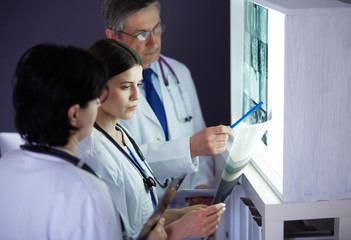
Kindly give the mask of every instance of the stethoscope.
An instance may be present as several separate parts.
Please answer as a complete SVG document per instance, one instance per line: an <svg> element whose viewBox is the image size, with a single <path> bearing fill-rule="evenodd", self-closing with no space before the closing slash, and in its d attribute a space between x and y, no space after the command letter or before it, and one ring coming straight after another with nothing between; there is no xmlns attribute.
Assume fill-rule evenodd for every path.
<svg viewBox="0 0 351 240"><path fill-rule="evenodd" d="M25 144L20 146L20 148L28 151L50 155L58 157L71 163L79 168L80 168L87 171L92 174L98 177L97 175L88 165L78 158L62 150L57 149L47 145L41 145Z"/></svg>
<svg viewBox="0 0 351 240"><path fill-rule="evenodd" d="M173 103L174 109L176 113L178 120L182 122L189 122L192 120L192 116L189 114L185 101L182 91L180 87L180 83L178 78L172 67L170 65L162 56L160 56L158 61L163 79L165 85L171 97ZM181 97L185 111L186 115L185 117L181 117L177 109L173 95L170 90L168 78L172 78L175 83L177 86L179 94ZM163 64L167 66L167 67L171 73L166 76L164 71Z"/></svg>
<svg viewBox="0 0 351 240"><path fill-rule="evenodd" d="M147 176L145 172L139 164L121 147L104 129L96 123L95 122L94 126L97 130L104 134L110 142L116 146L120 152L124 154L124 155L134 166L139 172L142 176L145 188L149 190L150 191L152 191L152 187L156 187L156 183L163 189L167 187L169 179L166 179L164 184L161 184L160 182L153 173L153 172L146 163L144 164L147 168L151 174L153 176ZM133 138L117 123L115 127L117 131L118 130L120 129L124 132L131 143L141 161L144 162L145 158L140 149Z"/></svg>

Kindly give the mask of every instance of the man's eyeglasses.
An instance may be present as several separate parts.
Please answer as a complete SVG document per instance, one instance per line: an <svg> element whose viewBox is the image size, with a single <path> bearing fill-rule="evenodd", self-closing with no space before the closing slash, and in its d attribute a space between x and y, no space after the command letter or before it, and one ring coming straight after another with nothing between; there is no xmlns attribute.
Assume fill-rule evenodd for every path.
<svg viewBox="0 0 351 240"><path fill-rule="evenodd" d="M152 31L144 31L136 35L132 35L122 31L119 31L119 33L122 33L135 38L139 41L144 41L148 39L151 35L151 32L155 34L156 35L160 35L163 31L164 33L166 26L164 24L160 24L156 26L155 27Z"/></svg>

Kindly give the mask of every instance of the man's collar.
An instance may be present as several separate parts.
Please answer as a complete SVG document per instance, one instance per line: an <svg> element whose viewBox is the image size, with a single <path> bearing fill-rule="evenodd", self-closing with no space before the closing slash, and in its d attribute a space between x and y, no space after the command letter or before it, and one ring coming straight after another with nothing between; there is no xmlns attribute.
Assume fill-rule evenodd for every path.
<svg viewBox="0 0 351 240"><path fill-rule="evenodd" d="M158 74L156 62L152 62L154 63L151 63L149 68L154 72L154 75L155 73L158 78Z"/></svg>

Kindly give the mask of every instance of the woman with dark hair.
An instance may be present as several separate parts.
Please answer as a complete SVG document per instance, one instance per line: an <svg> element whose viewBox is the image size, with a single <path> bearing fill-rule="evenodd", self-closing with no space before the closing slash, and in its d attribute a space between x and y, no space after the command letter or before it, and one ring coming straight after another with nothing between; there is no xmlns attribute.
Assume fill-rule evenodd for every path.
<svg viewBox="0 0 351 240"><path fill-rule="evenodd" d="M0 159L0 190L2 194L0 200L0 239L122 239L120 220L117 210L115 210L108 189L104 183L96 177L90 167L75 157L78 142L90 134L100 102L99 97L106 87L107 75L103 64L84 50L73 47L67 47L48 44L41 44L33 47L26 51L19 61L15 73L16 82L13 93L13 102L16 114L15 119L16 126L21 136L27 142L20 149L8 152Z"/></svg>
<svg viewBox="0 0 351 240"><path fill-rule="evenodd" d="M136 239L144 225L152 214L157 203L157 196L155 190L155 179L150 168L143 158L140 150L127 131L117 124L118 119L128 120L132 118L137 107L139 99L139 86L142 82L142 64L140 58L132 49L121 43L111 39L103 39L95 43L89 50L91 54L100 60L108 67L108 82L109 94L106 100L98 110L95 126L90 136L85 139L79 144L78 153L82 160L89 164L107 184L123 220L125 226L132 238ZM199 205L182 209L168 210L164 214L166 221L165 229L169 239L183 239L189 237L207 237L215 232L221 216L225 209L223 203L211 206Z"/></svg>

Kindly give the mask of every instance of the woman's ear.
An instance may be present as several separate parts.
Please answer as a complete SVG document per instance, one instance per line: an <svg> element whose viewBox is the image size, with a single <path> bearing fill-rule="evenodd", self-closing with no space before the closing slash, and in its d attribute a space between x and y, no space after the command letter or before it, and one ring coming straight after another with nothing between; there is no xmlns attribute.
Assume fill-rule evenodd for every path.
<svg viewBox="0 0 351 240"><path fill-rule="evenodd" d="M79 123L80 111L81 109L79 104L75 104L71 106L68 110L68 117L69 121L72 126L77 128Z"/></svg>

